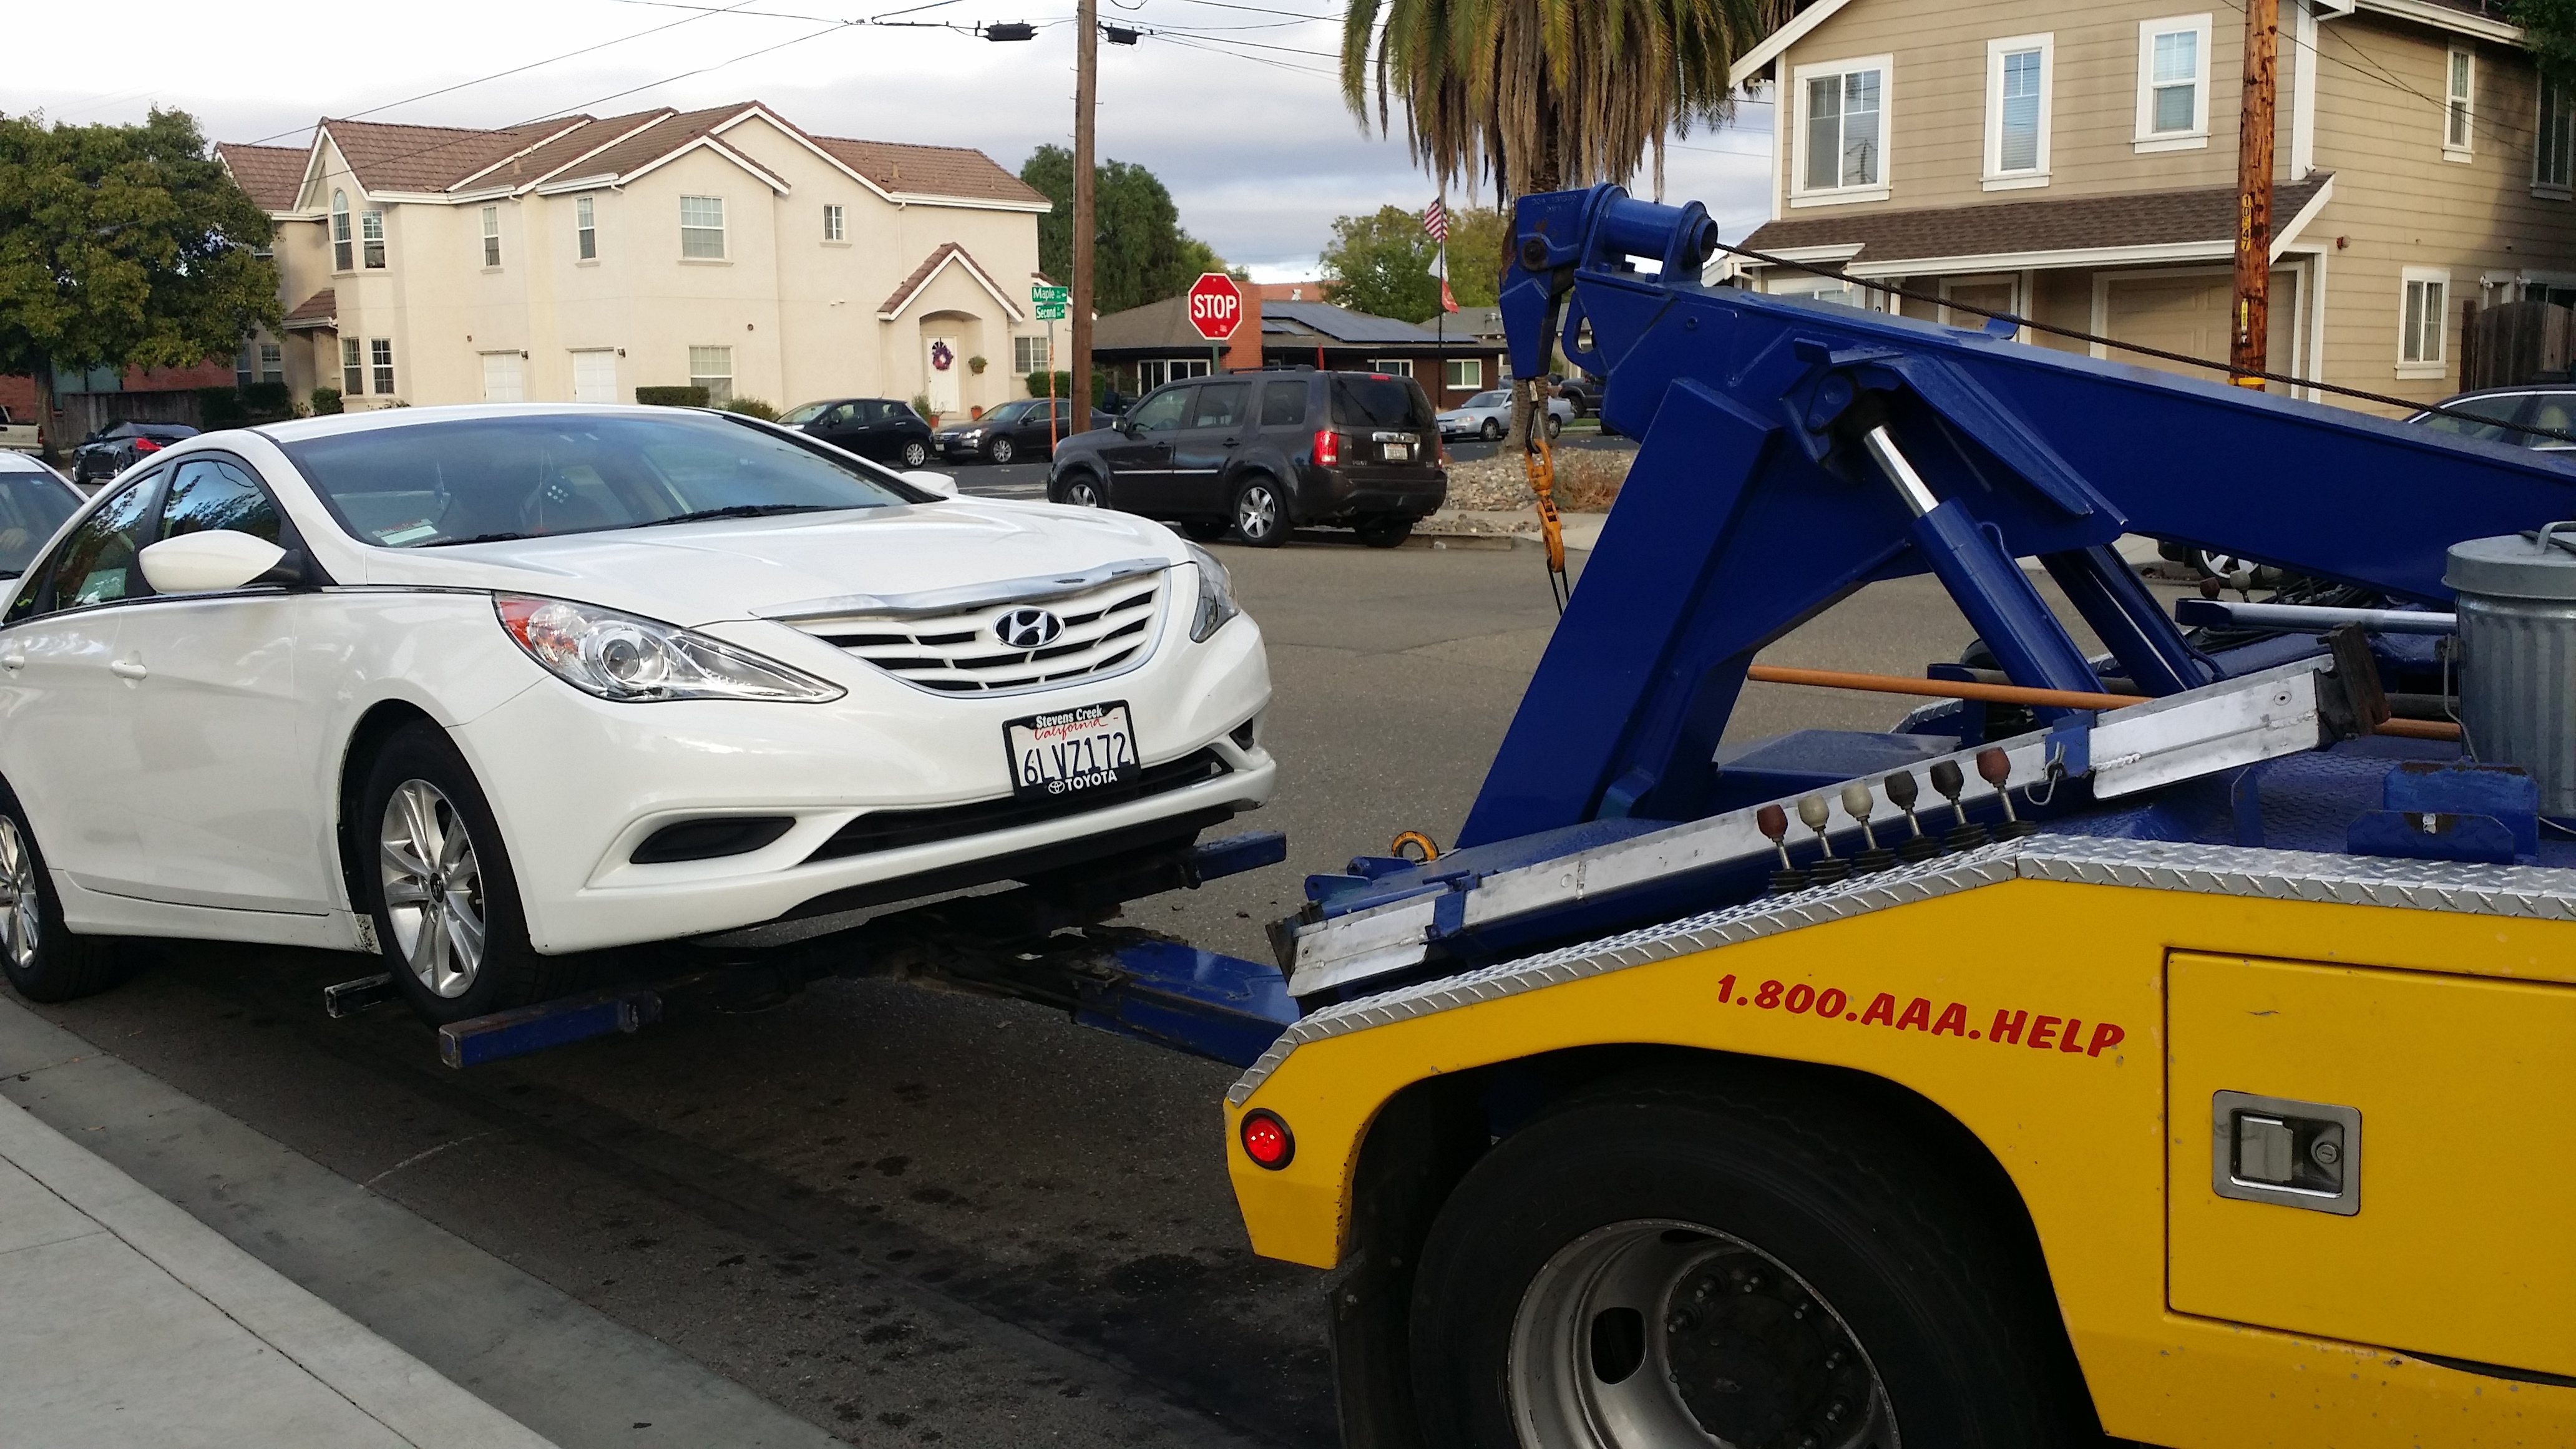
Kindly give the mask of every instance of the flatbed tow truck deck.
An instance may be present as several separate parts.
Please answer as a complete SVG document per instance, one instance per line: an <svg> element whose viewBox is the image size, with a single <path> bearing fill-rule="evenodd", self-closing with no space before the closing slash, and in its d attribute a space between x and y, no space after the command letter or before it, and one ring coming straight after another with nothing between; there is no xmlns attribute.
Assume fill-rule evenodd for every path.
<svg viewBox="0 0 2576 1449"><path fill-rule="evenodd" d="M1275 968L1096 926L1120 899L1281 858L1276 842L1215 842L1088 893L1060 882L900 913L808 951L806 969L919 971L1056 1003L1086 1020L1247 1067L1225 1102L1227 1164L1256 1250L1327 1271L1344 1439L1353 1449L2060 1446L2116 1437L2175 1448L2576 1445L2576 831L2576 524L2576 471L2546 455L1879 313L1696 284L1716 233L1701 207L1661 207L1606 187L1520 199L1501 304L1521 387L1543 376L1555 346L1604 383L1602 413L1641 450L1453 852L1357 857L1272 930ZM1722 734L1760 649L1870 581L1933 573L1977 630L1985 658L1926 670L1950 694L1885 733L1810 731L1744 746ZM2127 534L2245 557L2319 583L2285 609L2190 601L2214 628L2185 632L2113 551ZM479 1033L494 1056L561 1037L562 1004ZM2091 656L2045 606L2019 561L2036 558L2106 648ZM587 1032L638 1024L590 1002Z"/></svg>

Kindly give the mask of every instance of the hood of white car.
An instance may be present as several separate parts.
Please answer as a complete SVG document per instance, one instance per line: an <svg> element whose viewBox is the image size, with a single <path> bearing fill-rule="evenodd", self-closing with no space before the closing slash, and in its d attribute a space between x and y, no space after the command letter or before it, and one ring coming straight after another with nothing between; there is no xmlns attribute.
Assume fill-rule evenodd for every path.
<svg viewBox="0 0 2576 1449"><path fill-rule="evenodd" d="M576 599L684 626L775 614L856 595L905 595L1084 571L1149 557L1177 564L1185 557L1170 530L1134 516L1089 509L984 500L956 500L930 504L625 529L445 548L370 551L368 581L373 584L479 588Z"/></svg>

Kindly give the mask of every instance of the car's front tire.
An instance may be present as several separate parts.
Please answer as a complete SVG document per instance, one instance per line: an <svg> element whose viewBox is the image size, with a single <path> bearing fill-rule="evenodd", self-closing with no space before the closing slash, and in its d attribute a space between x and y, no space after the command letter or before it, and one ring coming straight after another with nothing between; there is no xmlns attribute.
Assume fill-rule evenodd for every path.
<svg viewBox="0 0 2576 1449"><path fill-rule="evenodd" d="M1009 437L995 437L988 445L987 454L989 462L995 465L1006 465L1012 463L1016 456L1016 445Z"/></svg>
<svg viewBox="0 0 2576 1449"><path fill-rule="evenodd" d="M1273 548L1284 543L1291 526L1284 497L1273 480L1265 475L1254 475L1243 483L1237 491L1232 516L1233 525L1243 542L1254 547Z"/></svg>
<svg viewBox="0 0 2576 1449"><path fill-rule="evenodd" d="M903 444L900 455L903 468L916 469L925 466L929 456L929 449L926 443L916 439L907 441Z"/></svg>
<svg viewBox="0 0 2576 1449"><path fill-rule="evenodd" d="M1546 437L1552 440L1560 436L1563 426L1563 420L1552 412L1547 415L1544 426Z"/></svg>
<svg viewBox="0 0 2576 1449"><path fill-rule="evenodd" d="M1498 441L1502 436L1504 431L1500 422L1492 418L1486 418L1479 431L1480 438L1488 442Z"/></svg>
<svg viewBox="0 0 2576 1449"><path fill-rule="evenodd" d="M355 825L364 856L361 874L380 950L398 988L418 1015L435 1024L462 1020L558 995L570 983L562 961L538 955L531 947L513 873L494 818L472 772L443 730L425 721L405 727L387 739L368 768Z"/></svg>
<svg viewBox="0 0 2576 1449"><path fill-rule="evenodd" d="M1088 473L1075 473L1067 479L1061 491L1061 502L1069 506L1100 508L1108 506L1098 483Z"/></svg>
<svg viewBox="0 0 2576 1449"><path fill-rule="evenodd" d="M118 941L111 938L75 935L66 928L58 898L20 802L5 785L0 785L0 971L19 995L36 1002L62 1002L104 991L122 982L131 971Z"/></svg>

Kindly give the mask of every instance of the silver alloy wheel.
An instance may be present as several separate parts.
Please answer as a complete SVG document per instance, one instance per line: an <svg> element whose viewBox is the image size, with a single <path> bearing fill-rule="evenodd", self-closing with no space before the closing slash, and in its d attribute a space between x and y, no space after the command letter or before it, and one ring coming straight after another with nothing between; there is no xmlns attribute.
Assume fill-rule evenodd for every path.
<svg viewBox="0 0 2576 1449"><path fill-rule="evenodd" d="M387 800L380 832L380 871L385 907L395 946L413 975L437 997L453 999L472 988L485 952L486 926L478 860L467 827L451 801L432 783L414 778L398 786Z"/></svg>
<svg viewBox="0 0 2576 1449"><path fill-rule="evenodd" d="M1276 495L1266 483L1255 483L1247 486L1239 497L1236 524L1243 537L1248 540L1267 539L1279 525L1279 503Z"/></svg>
<svg viewBox="0 0 2576 1449"><path fill-rule="evenodd" d="M989 449L989 460L996 465L1007 465L1013 461L1016 451L1015 445L1009 437L997 437L991 443Z"/></svg>
<svg viewBox="0 0 2576 1449"><path fill-rule="evenodd" d="M1761 1249L1710 1227L1674 1220L1634 1220L1598 1229L1555 1253L1526 1290L1513 1328L1507 1380L1524 1449L1643 1449L1647 1446L1813 1446L1817 1449L1900 1449L1892 1405L1870 1359L1837 1311L1792 1271Z"/></svg>
<svg viewBox="0 0 2576 1449"><path fill-rule="evenodd" d="M906 468L920 468L926 464L928 457L927 445L917 440L905 443L902 453L902 461Z"/></svg>
<svg viewBox="0 0 2576 1449"><path fill-rule="evenodd" d="M1066 505L1084 507L1102 507L1103 503L1095 486L1086 478L1077 478L1069 481L1065 487L1063 501Z"/></svg>
<svg viewBox="0 0 2576 1449"><path fill-rule="evenodd" d="M1488 417L1480 428L1480 436L1487 441L1497 440L1502 436L1503 428L1499 420Z"/></svg>
<svg viewBox="0 0 2576 1449"><path fill-rule="evenodd" d="M32 966L40 946L41 908L32 852L13 819L0 814L0 949L5 949L10 963L23 971Z"/></svg>

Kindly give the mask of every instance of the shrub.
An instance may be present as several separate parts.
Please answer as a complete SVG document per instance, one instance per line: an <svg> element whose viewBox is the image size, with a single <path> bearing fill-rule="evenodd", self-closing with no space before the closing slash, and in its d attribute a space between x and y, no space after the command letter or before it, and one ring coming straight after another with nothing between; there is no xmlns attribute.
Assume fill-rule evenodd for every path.
<svg viewBox="0 0 2576 1449"><path fill-rule="evenodd" d="M325 386L313 389L310 395L311 413L316 416L340 414L343 410L343 395L341 390Z"/></svg>
<svg viewBox="0 0 2576 1449"><path fill-rule="evenodd" d="M1030 397L1073 397L1072 375L1068 369L1053 372L1039 371L1028 374L1024 381ZM1113 383L1111 375L1103 369L1093 368L1090 401L1097 407Z"/></svg>
<svg viewBox="0 0 2576 1449"><path fill-rule="evenodd" d="M245 413L236 388L229 386L195 388L199 425L208 432L236 425L245 420Z"/></svg>
<svg viewBox="0 0 2576 1449"><path fill-rule="evenodd" d="M780 410L762 400L748 397L735 397L721 405L724 410L766 421L776 421Z"/></svg>
<svg viewBox="0 0 2576 1449"><path fill-rule="evenodd" d="M289 416L293 410L293 402L288 387L282 382L263 382L246 385L237 390L241 406L248 415L255 418L275 418Z"/></svg>
<svg viewBox="0 0 2576 1449"><path fill-rule="evenodd" d="M643 405L704 408L709 406L711 397L709 389L703 386L688 385L684 386L640 386L635 389L636 402Z"/></svg>

